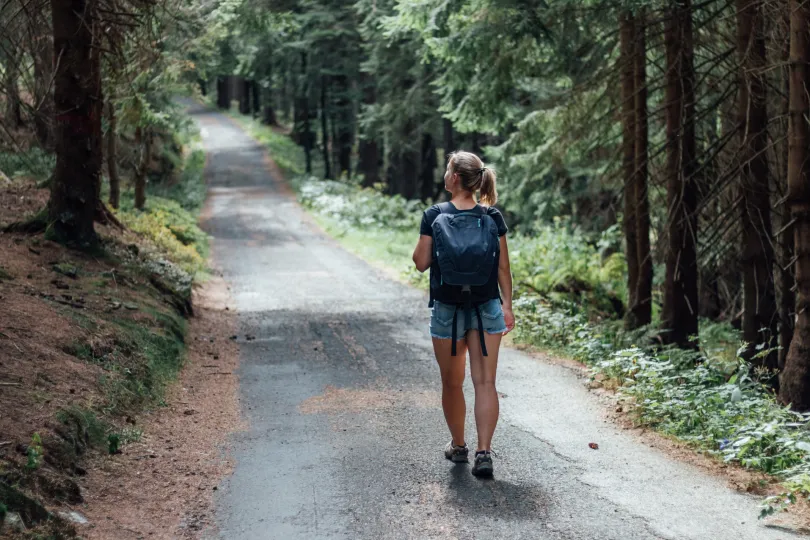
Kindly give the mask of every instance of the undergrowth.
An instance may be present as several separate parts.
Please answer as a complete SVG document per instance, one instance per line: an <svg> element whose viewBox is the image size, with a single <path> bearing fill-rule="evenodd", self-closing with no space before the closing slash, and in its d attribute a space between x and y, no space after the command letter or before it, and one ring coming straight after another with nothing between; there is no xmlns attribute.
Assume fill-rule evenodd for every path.
<svg viewBox="0 0 810 540"><path fill-rule="evenodd" d="M146 204L143 211L136 210L133 205L134 197L131 188L124 191L121 200L121 207L118 215L124 225L135 232L143 235L149 239L161 250L165 252L168 258L192 276L205 271L209 248L208 235L198 227L197 217L205 198L205 187L202 176L205 159L202 150L196 149L188 154L184 169L176 181L150 187L147 193Z"/></svg>
<svg viewBox="0 0 810 540"><path fill-rule="evenodd" d="M48 179L55 165L55 155L35 146L23 152L0 151L0 171L11 179L18 177L26 177L33 178L41 183Z"/></svg>

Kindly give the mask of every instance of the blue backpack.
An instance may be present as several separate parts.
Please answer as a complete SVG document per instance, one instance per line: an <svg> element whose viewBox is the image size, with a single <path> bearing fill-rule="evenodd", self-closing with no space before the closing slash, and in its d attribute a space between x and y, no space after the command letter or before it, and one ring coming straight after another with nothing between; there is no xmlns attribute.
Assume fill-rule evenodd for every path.
<svg viewBox="0 0 810 540"><path fill-rule="evenodd" d="M492 217L488 215L486 208L478 205L473 209L456 213L448 212L451 203L443 203L437 206L441 213L437 216L432 225L434 254L440 273L440 282L434 298L443 303L457 306L453 316L452 336L452 355L456 357L457 325L458 308L463 306L465 317L470 317L473 310L477 316L483 356L487 355L482 322L479 306L497 296L497 277L500 249L500 243L497 226Z"/></svg>

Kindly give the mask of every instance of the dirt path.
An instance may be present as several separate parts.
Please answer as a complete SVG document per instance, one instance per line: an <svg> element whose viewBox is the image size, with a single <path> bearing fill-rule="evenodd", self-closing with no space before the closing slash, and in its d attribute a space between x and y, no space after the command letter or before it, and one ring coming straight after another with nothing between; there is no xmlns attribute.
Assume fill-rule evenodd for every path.
<svg viewBox="0 0 810 540"><path fill-rule="evenodd" d="M214 237L214 255L231 286L239 314L241 400L250 428L234 438L235 472L217 492L217 515L222 539L407 538L684 539L768 540L793 537L757 521L757 498L739 494L697 468L674 460L606 419L603 407L572 370L511 350L503 351L498 386L502 396L502 419L496 434L496 480L474 480L467 466L452 466L440 453L448 438L441 411L438 376L428 337L426 300L422 293L389 280L318 231L280 183L268 173L261 148L239 128L218 113L197 110L209 159L211 206L206 228ZM472 389L467 378L468 405L472 406ZM469 433L474 434L472 414L468 415ZM599 451L588 448L590 441L599 442Z"/></svg>

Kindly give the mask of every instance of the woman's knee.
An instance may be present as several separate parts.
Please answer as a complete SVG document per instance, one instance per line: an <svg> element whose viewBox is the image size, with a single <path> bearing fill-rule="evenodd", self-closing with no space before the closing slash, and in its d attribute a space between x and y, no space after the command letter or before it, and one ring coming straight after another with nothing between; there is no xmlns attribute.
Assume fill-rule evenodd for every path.
<svg viewBox="0 0 810 540"><path fill-rule="evenodd" d="M442 384L444 388L449 389L458 389L462 388L465 378L465 372L459 373L442 373Z"/></svg>
<svg viewBox="0 0 810 540"><path fill-rule="evenodd" d="M473 377L473 385L476 390L496 390L496 380L494 376L491 377L487 376L480 377Z"/></svg>

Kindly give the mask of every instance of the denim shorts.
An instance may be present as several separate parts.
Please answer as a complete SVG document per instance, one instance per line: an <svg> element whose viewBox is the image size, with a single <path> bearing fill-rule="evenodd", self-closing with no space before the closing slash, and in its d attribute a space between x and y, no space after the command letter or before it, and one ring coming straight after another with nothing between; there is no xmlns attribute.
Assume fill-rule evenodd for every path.
<svg viewBox="0 0 810 540"><path fill-rule="evenodd" d="M430 331L431 337L442 339L452 339L452 325L454 312L457 308L453 305L443 304L435 300L431 312ZM501 334L507 331L500 299L493 299L479 306L480 313L484 331L490 334ZM458 339L463 339L469 330L479 330L478 319L474 309L467 315L462 305L458 310L456 325Z"/></svg>

